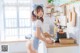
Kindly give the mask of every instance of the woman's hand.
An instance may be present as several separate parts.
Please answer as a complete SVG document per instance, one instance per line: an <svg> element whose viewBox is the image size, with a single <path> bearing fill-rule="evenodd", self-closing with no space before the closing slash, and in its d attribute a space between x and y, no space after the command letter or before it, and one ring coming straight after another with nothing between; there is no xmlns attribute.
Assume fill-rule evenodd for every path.
<svg viewBox="0 0 80 53"><path fill-rule="evenodd" d="M43 35L47 38L50 38L52 36L48 33L46 31Z"/></svg>
<svg viewBox="0 0 80 53"><path fill-rule="evenodd" d="M46 43L50 44L54 42L49 38L46 38Z"/></svg>

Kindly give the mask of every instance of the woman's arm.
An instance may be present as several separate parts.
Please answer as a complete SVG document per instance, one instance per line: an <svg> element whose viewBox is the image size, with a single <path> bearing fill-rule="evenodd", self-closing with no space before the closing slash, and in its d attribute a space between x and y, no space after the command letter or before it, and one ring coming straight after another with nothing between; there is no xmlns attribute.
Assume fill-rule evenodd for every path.
<svg viewBox="0 0 80 53"><path fill-rule="evenodd" d="M45 42L46 43L50 43L48 44L52 43L52 40L50 38L46 38L40 34L42 34L42 32L41 32L39 27L37 27L36 32L36 37Z"/></svg>
<svg viewBox="0 0 80 53"><path fill-rule="evenodd" d="M40 34L42 34L40 30L40 27L37 27L36 30L36 34L35 34L37 38L38 38L43 41L46 42L46 38L45 37Z"/></svg>

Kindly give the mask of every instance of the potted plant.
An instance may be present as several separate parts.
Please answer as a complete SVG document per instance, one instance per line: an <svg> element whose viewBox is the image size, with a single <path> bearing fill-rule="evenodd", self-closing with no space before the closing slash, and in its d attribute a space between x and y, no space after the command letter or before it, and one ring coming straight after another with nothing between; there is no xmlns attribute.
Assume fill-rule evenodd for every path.
<svg viewBox="0 0 80 53"><path fill-rule="evenodd" d="M48 0L48 3L50 3L54 2L54 0Z"/></svg>
<svg viewBox="0 0 80 53"><path fill-rule="evenodd" d="M54 0L48 0L48 5L51 6L53 5Z"/></svg>

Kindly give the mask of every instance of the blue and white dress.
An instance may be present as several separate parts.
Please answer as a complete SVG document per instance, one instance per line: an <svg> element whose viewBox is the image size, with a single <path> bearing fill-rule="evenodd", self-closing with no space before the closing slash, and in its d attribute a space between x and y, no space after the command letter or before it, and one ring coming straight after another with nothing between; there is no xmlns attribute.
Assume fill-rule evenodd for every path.
<svg viewBox="0 0 80 53"><path fill-rule="evenodd" d="M37 20L33 22L32 25L32 36L31 40L33 41L32 45L35 50L38 50L39 43L39 39L36 37L35 36L34 32L35 33L36 32L36 28L39 27L41 32L44 32L42 30L42 26L43 24L41 20Z"/></svg>

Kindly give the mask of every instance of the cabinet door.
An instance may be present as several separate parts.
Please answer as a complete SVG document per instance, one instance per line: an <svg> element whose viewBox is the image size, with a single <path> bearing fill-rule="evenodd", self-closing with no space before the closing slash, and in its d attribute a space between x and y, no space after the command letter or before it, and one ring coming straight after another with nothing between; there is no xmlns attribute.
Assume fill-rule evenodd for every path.
<svg viewBox="0 0 80 53"><path fill-rule="evenodd" d="M75 47L66 47L54 48L48 48L48 49L47 53L79 53L79 49L78 46L73 46Z"/></svg>
<svg viewBox="0 0 80 53"><path fill-rule="evenodd" d="M39 44L38 53L47 53L47 49L45 44L46 43L42 42Z"/></svg>

